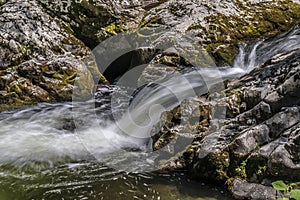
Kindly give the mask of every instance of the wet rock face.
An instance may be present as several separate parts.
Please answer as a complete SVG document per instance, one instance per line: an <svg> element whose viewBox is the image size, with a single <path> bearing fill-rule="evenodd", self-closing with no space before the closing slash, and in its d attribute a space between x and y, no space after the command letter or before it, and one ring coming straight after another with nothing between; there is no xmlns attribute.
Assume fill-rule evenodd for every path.
<svg viewBox="0 0 300 200"><path fill-rule="evenodd" d="M238 44L249 41L254 38L273 35L287 30L293 25L299 23L300 19L300 5L295 2L282 0L278 1L229 1L225 0L209 1L202 1L192 0L186 1L170 0L147 12L140 24L140 27L147 27L163 25L169 28L173 31L177 31L192 36L194 40L198 41L209 53L213 57L216 64L220 66L232 65L235 57L238 52ZM159 70L152 67L147 71L154 71Z"/></svg>
<svg viewBox="0 0 300 200"><path fill-rule="evenodd" d="M72 35L72 31L69 24L56 17L49 16L46 10L36 1L7 1L0 9L0 80L0 98L1 110L39 102L60 101L71 100L75 82L77 82L83 93L82 94L87 96L92 94L91 90L94 85L94 80L101 76L93 61L90 50L80 41ZM84 74L80 77L76 77L79 73ZM89 61L90 65L85 61Z"/></svg>
<svg viewBox="0 0 300 200"><path fill-rule="evenodd" d="M270 191L270 187L265 190L259 184L268 180L275 180L280 179L297 182L300 178L299 152L300 124L300 103L299 99L300 91L299 75L300 71L300 50L296 49L285 53L279 54L266 61L248 74L237 80L228 81L226 90L220 93L213 93L206 96L195 98L199 100L190 101L190 105L198 105L197 108L185 107L186 103L163 115L161 123L165 124L154 140L155 149L170 145L176 148L176 135L189 134L194 137L194 141L183 152L173 155L172 159L162 162L161 171L170 171L184 168L189 170L190 174L193 178L213 182L227 183L234 196L239 199L264 199L264 191ZM223 117L214 115L214 111L226 107ZM200 113L194 112L200 108L206 108L210 114L206 116L203 109ZM184 125L188 121L193 121L192 126ZM182 113L191 113L183 117ZM234 181L238 177L246 181L238 180ZM195 113L199 120L195 121ZM248 184L247 181L258 184ZM203 124L203 119L208 120ZM186 129L181 129L183 124ZM212 100L216 96L220 97Z"/></svg>
<svg viewBox="0 0 300 200"><path fill-rule="evenodd" d="M214 60L213 65L231 65L235 56L238 52L238 44L260 36L266 36L275 34L288 29L300 20L300 5L295 2L291 1L282 0L274 2L270 1L201 1L191 0L187 1L169 0L122 1L118 0L112 0L108 1L100 0L59 0L55 1L43 0L39 0L52 16L58 16L70 25L76 37L83 41L86 45L92 49L104 40L121 32L142 28L155 27L161 26L171 30L169 32L177 32L191 36L197 43L203 46ZM174 55L157 55L150 63L138 82L145 83L158 80L162 74L169 74L189 66L185 64L178 66ZM163 61L170 60L166 66ZM165 57L162 59L157 57Z"/></svg>
<svg viewBox="0 0 300 200"><path fill-rule="evenodd" d="M55 1L45 0L39 0L48 11L51 16L58 16L70 25L76 37L83 41L86 45L92 49L104 40L121 32L142 28L155 27L161 26L170 29L170 32L177 32L191 36L197 42L197 46L202 45L213 58L212 65L231 65L235 56L238 52L238 43L247 41L249 39L274 34L288 29L294 24L299 22L300 16L299 10L300 5L294 2L282 0L274 2L270 1L201 1L191 0L187 1L169 0L119 1L121 0L112 0L108 1L100 0L59 0ZM138 82L145 83L158 80L162 74L170 74L174 72L189 67L185 64L178 65L174 55L157 55L150 63ZM167 65L163 61L170 60ZM162 59L157 57L165 57Z"/></svg>

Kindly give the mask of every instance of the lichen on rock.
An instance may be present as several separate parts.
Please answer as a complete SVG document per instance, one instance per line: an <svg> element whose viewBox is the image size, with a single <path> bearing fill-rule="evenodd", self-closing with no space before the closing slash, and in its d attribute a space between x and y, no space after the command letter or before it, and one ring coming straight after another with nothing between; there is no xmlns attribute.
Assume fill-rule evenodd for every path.
<svg viewBox="0 0 300 200"><path fill-rule="evenodd" d="M7 1L0 9L0 47L1 59L0 63L1 79L1 110L29 105L39 102L64 101L71 100L75 82L79 83L83 96L91 96L95 84L92 76L96 77L100 77L101 75L96 66L85 63L85 59L91 56L91 51L79 40L73 35L68 23L57 17L54 17L48 14L46 9L41 6L39 2L35 1Z"/></svg>

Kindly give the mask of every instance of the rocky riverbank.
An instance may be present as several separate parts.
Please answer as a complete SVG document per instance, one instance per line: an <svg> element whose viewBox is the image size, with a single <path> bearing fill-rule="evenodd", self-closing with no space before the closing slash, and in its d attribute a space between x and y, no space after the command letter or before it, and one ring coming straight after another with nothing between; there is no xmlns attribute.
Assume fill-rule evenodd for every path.
<svg viewBox="0 0 300 200"><path fill-rule="evenodd" d="M30 1L12 1L6 0L1 2L0 22L1 26L1 89L1 110L8 109L38 102L65 101L71 99L73 89L72 84L78 73L86 74L77 80L82 96L90 96L93 82L105 82L104 78L99 72L91 55L91 50L105 39L124 31L135 30L139 28L163 26L171 30L187 34L206 49L218 65L231 64L238 51L238 43L253 38L276 34L289 29L294 24L298 24L300 17L300 9L297 1L212 1L208 2L196 1L168 1L164 0L136 1L77 1L73 0L59 1L38 0ZM167 73L173 69L177 71L176 64L169 63L167 71L164 67L157 68L150 65L145 71L146 81L153 81L157 77L151 75L158 73ZM164 60L173 59L168 54Z"/></svg>
<svg viewBox="0 0 300 200"><path fill-rule="evenodd" d="M193 137L193 143L183 152L178 153L170 160L162 162L162 171L171 171L181 169L187 169L193 178L214 183L226 183L236 199L265 199L267 190L269 200L275 198L276 191L261 185L247 184L240 179L269 186L271 182L280 179L295 182L299 180L299 122L299 103L300 87L299 83L300 51L297 49L274 55L248 74L237 80L233 80L226 83L226 90L188 100L173 110L164 114L160 123L164 124L154 145L158 149L163 148L170 154L174 153L167 150L176 148L176 141L182 137ZM295 27L297 32L295 37L299 38L299 28ZM170 139L172 143L165 145ZM266 46L269 41L264 41Z"/></svg>
<svg viewBox="0 0 300 200"><path fill-rule="evenodd" d="M247 1L234 1L216 0L207 2L194 0L183 1L173 0L120 1L116 0L62 0L58 1L38 0L5 0L0 3L0 111L23 107L42 102L68 101L77 96L89 98L93 95L96 84L108 82L99 71L91 50L104 40L121 32L137 30L141 28L162 27L176 33L187 35L210 55L217 66L232 65L241 45L244 44L246 50L258 44L256 63L251 63L257 67L239 79L224 82L224 90L185 100L180 106L162 114L161 123L162 127L153 139L154 150L162 150L173 157L169 160L160 160L160 172L169 172L186 169L193 179L226 185L236 199L274 199L276 193L270 186L271 181L282 179L288 181L300 181L299 148L300 110L299 106L300 88L300 60L299 27L294 25L300 24L300 2L288 0L268 1L255 0ZM138 81L144 84L154 81L167 74L187 69L192 65L175 53L152 51L151 56L145 59L143 50L139 49L136 63L149 64ZM194 142L182 152L173 155L176 142L182 137L190 137ZM124 72L123 68L113 70ZM278 34L291 30L283 35ZM284 48L285 42L289 45ZM274 46L281 49L277 51Z"/></svg>

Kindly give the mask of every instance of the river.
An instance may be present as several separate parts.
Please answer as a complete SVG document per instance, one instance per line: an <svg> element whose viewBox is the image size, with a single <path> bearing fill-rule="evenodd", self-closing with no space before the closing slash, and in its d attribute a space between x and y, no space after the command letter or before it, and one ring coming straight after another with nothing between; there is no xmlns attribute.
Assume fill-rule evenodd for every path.
<svg viewBox="0 0 300 200"><path fill-rule="evenodd" d="M126 93L126 89L115 86L99 89L95 99L85 102L71 102L51 104L45 103L26 109L4 112L0 114L0 199L90 199L170 199L191 200L214 199L230 199L224 188L209 186L202 183L191 181L185 172L165 175L154 173L157 166L156 159L159 152L152 151L150 129L157 123L162 112L179 104L181 100L193 96L207 93L212 85L224 80L240 77L276 54L294 49L299 48L299 28L297 27L290 31L277 37L265 40L255 41L249 46L242 45L234 66L204 68L176 76L155 84L150 84L139 91L130 102L129 109L125 109L128 104L128 98L132 99L130 94ZM119 94L118 105L111 109L111 94ZM189 86L186 88L186 80Z"/></svg>

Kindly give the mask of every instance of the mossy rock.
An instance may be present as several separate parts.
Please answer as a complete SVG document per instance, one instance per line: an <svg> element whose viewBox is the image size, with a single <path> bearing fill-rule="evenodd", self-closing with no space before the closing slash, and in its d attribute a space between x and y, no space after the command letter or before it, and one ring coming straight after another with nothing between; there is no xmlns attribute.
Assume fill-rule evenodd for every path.
<svg viewBox="0 0 300 200"><path fill-rule="evenodd" d="M217 64L220 65L233 64L234 59L238 52L238 44L253 40L254 38L271 36L288 30L294 25L300 23L300 5L289 0L287 1L280 1L276 4L266 3L268 2L251 4L247 3L245 7L243 4L239 4L241 11L246 11L246 15L239 16L231 15L225 15L220 13L205 18L206 22L211 25L208 27L216 27L213 29L206 29L198 25L192 25L189 29L202 29L204 33L209 39L208 41L204 41L205 46L209 53L214 57Z"/></svg>
<svg viewBox="0 0 300 200"><path fill-rule="evenodd" d="M230 158L229 153L224 151L225 152L219 152L211 153L204 158L202 159L196 159L197 161L190 170L190 175L194 178L192 179L197 179L208 182L216 184L217 183L223 183L229 178L227 172L230 165Z"/></svg>
<svg viewBox="0 0 300 200"><path fill-rule="evenodd" d="M19 35L14 34L16 30L7 28L0 28L0 32L3 37L0 43L0 49L1 55L5 56L0 62L0 103L3 109L18 108L24 106L31 105L40 102L67 101L72 100L73 91L86 98L91 96L96 84L101 83L108 83L99 71L91 51L85 44L74 36L74 32L71 27L73 24L64 17L60 18L47 10L47 6L43 6L36 0L26 0L26 4L18 1L2 5L0 9L0 23L1 27L5 27L9 24L14 23L16 28L25 23L28 25L28 34L21 30L19 31ZM36 37L32 37L31 33L36 33ZM37 16L33 20L30 16ZM39 19L41 23L35 21Z"/></svg>

